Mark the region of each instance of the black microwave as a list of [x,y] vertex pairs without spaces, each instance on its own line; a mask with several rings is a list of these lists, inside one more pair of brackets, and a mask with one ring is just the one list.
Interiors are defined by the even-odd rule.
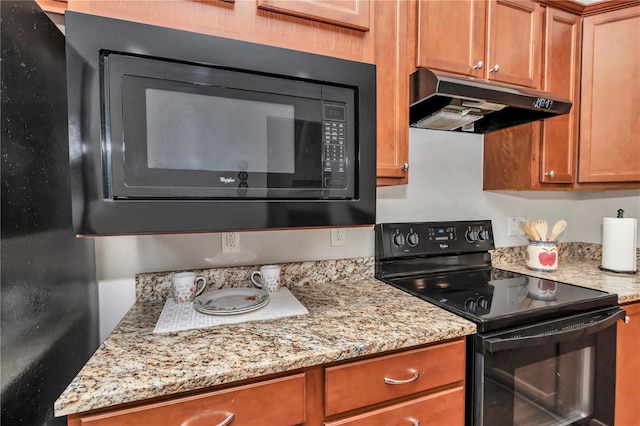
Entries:
[[69,133],[74,232],[94,235],[213,231],[273,228],[362,225],[375,223],[376,77],[374,65],[235,40],[73,12],[66,13]]

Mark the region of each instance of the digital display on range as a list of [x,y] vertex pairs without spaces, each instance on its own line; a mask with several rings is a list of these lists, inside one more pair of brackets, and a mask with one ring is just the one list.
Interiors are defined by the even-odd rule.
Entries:
[[430,241],[452,241],[456,240],[456,231],[455,227],[429,227],[428,230],[428,237]]

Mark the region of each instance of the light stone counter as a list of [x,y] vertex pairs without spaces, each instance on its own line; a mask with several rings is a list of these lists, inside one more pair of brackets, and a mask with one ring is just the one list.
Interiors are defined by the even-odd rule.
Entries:
[[[340,262],[315,270],[313,280],[329,280],[310,284],[311,278],[300,271],[300,264],[286,265],[283,280],[291,292],[309,311],[308,315],[162,334],[151,333],[165,304],[161,296],[165,293],[168,274],[147,274],[138,277],[138,300],[123,319],[54,404],[56,417],[188,391],[368,355],[456,338],[475,333],[476,328],[474,324],[374,279],[372,259],[360,259],[354,263]],[[290,278],[295,275],[304,285],[293,283]],[[220,278],[219,271],[208,273]]]
[[[309,315],[163,334],[152,333],[170,290],[170,272],[138,274],[136,278],[137,302],[55,403],[56,416],[66,415],[249,379],[347,359],[451,339],[475,333],[474,324],[383,283],[373,278],[373,257],[341,260],[283,264],[282,282],[308,310]],[[617,274],[600,270],[600,245],[580,243],[559,244],[559,269],[551,273],[540,273],[527,269],[524,264],[525,246],[492,250],[492,262],[498,268],[616,293],[620,303],[640,301],[640,274]],[[247,286],[248,277],[257,266],[195,270],[208,278],[207,291],[228,287]]]
[[501,269],[547,279],[581,286],[617,294],[619,303],[621,304],[640,301],[640,273],[633,274],[604,271],[599,268],[601,261],[601,246],[596,244],[580,243],[565,243],[558,246],[560,256],[557,270],[549,273],[532,271],[525,266],[524,258],[526,251],[526,246],[495,249],[492,253],[492,262],[493,266]]

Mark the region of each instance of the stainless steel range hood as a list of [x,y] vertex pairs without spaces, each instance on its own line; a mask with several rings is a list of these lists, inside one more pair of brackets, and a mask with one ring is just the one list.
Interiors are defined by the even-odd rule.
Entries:
[[555,94],[536,90],[467,77],[463,77],[443,72],[422,68],[411,74],[410,81],[410,123],[411,127],[445,130],[463,131],[474,133],[485,133],[521,124],[568,113],[572,105],[571,101]]

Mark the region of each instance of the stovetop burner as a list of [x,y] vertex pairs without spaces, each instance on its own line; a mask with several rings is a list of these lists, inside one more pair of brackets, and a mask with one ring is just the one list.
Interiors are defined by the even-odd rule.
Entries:
[[492,228],[490,221],[442,222],[391,224],[376,224],[376,278],[418,297],[455,313],[476,323],[480,333],[530,323],[537,320],[554,318],[600,307],[617,305],[617,295],[572,285],[492,268],[489,250],[494,249]]

